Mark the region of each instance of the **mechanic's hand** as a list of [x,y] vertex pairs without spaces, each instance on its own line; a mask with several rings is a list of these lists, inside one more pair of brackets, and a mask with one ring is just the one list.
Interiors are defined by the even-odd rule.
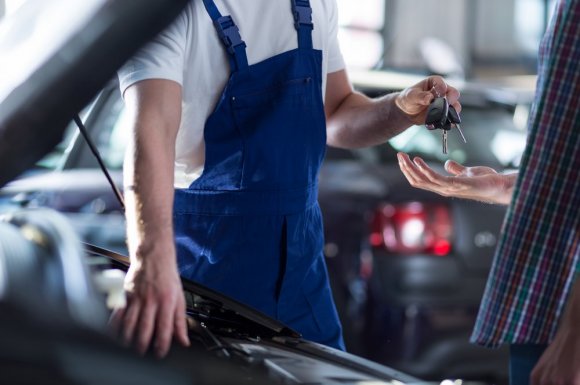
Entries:
[[127,307],[115,310],[111,318],[112,327],[118,334],[126,346],[133,345],[140,354],[144,354],[152,344],[156,355],[160,358],[164,357],[169,351],[173,336],[184,346],[190,346],[187,331],[185,301],[179,276],[175,264],[159,263],[155,258],[150,258],[142,263],[132,263],[125,278],[125,288],[127,295]]
[[443,196],[470,199],[490,203],[509,204],[517,174],[503,175],[488,167],[479,166],[475,167],[466,167],[456,162],[449,160],[445,163],[445,169],[452,176],[443,176],[432,169],[418,156],[412,162],[407,154],[398,152],[397,156],[401,170],[411,185],[414,187],[434,192]]
[[426,115],[428,107],[433,99],[437,97],[446,97],[450,105],[453,105],[457,112],[461,112],[461,106],[458,101],[460,94],[457,89],[447,84],[443,78],[439,76],[430,76],[422,81],[401,91],[397,97],[395,102],[399,109],[403,111],[414,124],[421,125],[425,123]]

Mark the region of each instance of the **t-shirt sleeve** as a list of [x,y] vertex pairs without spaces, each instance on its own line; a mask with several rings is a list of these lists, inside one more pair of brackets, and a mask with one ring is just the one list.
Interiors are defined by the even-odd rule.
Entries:
[[183,80],[184,64],[186,48],[187,29],[189,20],[186,12],[182,12],[174,22],[140,50],[118,70],[118,75],[121,93],[123,94],[126,89],[133,84],[142,80],[151,79],[165,79],[175,81],[181,85]]
[[328,60],[328,73],[336,72],[345,69],[345,63],[340,48],[338,40],[338,10],[336,0],[329,0],[329,17],[328,54],[327,52]]

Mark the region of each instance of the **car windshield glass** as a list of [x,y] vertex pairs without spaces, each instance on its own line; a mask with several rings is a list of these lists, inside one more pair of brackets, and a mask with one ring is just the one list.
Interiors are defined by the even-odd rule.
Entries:
[[99,147],[102,152],[103,159],[108,168],[118,170],[122,169],[126,146],[130,139],[130,132],[127,128],[129,125],[128,118],[129,116],[121,99],[118,99],[117,103],[115,103],[109,124],[106,130],[103,130],[102,135],[107,137],[100,140],[99,143]]
[[[67,127],[63,135],[63,138],[59,144],[49,153],[35,164],[35,169],[58,170],[63,168],[66,161],[67,157],[80,134],[78,127],[72,120]],[[84,117],[89,113],[94,104],[94,100],[84,109],[80,112],[79,116]]]
[[78,130],[74,124],[75,123],[71,123],[65,131],[63,140],[48,154],[46,156],[36,163],[36,167],[42,169],[55,170],[60,168],[65,159],[66,155],[70,148],[70,146],[74,141],[78,133]]

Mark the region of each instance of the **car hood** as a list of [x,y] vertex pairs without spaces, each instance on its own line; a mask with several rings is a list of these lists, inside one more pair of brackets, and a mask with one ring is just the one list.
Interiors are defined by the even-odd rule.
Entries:
[[0,187],[30,167],[50,151],[62,138],[65,127],[80,110],[84,108],[121,66],[134,52],[168,25],[186,5],[189,0],[51,0],[25,3],[17,12],[0,22],[0,162]]
[[[422,383],[418,379],[395,370],[339,350],[305,340],[298,332],[246,305],[236,301],[198,283],[182,278],[182,283],[187,304],[188,324],[190,332],[195,332],[208,350],[215,353],[219,357],[240,362],[258,371],[265,371],[270,379],[277,383],[315,384],[417,384]],[[95,258],[104,257],[115,267],[127,272],[129,259],[123,255],[91,245],[86,244],[85,249],[89,256]]]

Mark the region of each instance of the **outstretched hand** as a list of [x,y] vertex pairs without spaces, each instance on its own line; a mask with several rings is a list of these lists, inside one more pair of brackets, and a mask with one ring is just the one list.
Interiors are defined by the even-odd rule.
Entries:
[[497,173],[494,169],[482,166],[466,167],[456,162],[449,160],[445,163],[445,169],[451,176],[441,175],[428,166],[421,158],[417,157],[412,161],[407,154],[398,152],[397,156],[401,170],[411,185],[414,187],[434,192],[443,196],[462,198],[490,203],[509,204],[517,173],[505,175]]
[[443,78],[439,76],[431,76],[418,83],[401,91],[398,95],[395,101],[398,108],[404,112],[411,121],[415,124],[421,125],[425,123],[428,107],[433,100],[437,97],[446,97],[450,105],[454,107],[458,113],[462,110],[459,101],[460,94],[457,89],[447,84]]

